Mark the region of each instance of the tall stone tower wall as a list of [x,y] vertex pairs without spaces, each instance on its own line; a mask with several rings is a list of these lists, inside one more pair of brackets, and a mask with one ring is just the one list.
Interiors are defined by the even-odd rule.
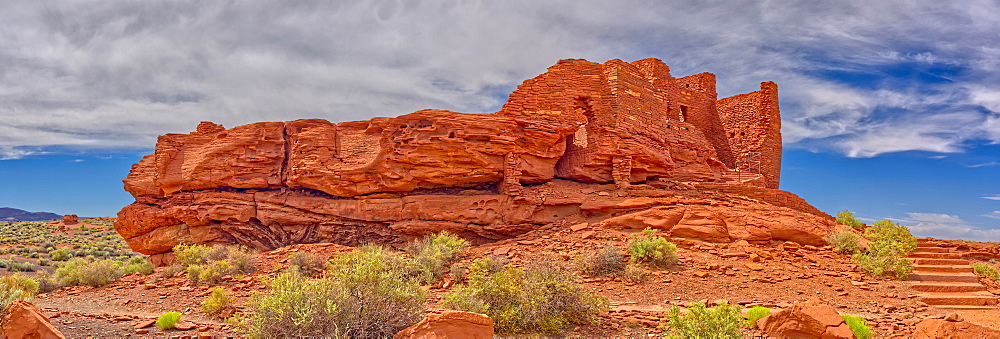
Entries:
[[[719,114],[731,147],[738,162],[747,159],[757,152],[761,154],[753,159],[759,161],[760,172],[764,175],[764,187],[778,189],[780,181],[781,155],[782,151],[781,124],[778,102],[777,84],[771,82],[764,82],[758,91],[745,94],[741,94],[719,100],[717,106]],[[743,162],[733,168],[743,169],[752,166],[756,162]]]

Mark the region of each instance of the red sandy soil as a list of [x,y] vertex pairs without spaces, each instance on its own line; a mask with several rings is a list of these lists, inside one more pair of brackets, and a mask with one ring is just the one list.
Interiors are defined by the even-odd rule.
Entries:
[[[755,305],[780,308],[818,296],[844,313],[862,316],[870,322],[878,337],[909,337],[920,319],[939,318],[953,311],[930,308],[915,298],[918,292],[911,289],[906,282],[876,279],[859,274],[849,258],[825,248],[803,247],[795,251],[783,249],[783,243],[749,244],[745,243],[715,244],[679,239],[673,239],[678,245],[679,263],[673,267],[652,270],[646,282],[635,284],[613,278],[583,277],[584,284],[611,300],[612,309],[603,315],[600,325],[573,328],[566,334],[572,336],[622,336],[631,337],[663,334],[659,326],[669,307],[697,301],[711,302],[724,300],[747,307]],[[51,317],[53,324],[70,338],[135,337],[164,338],[210,334],[216,337],[239,337],[235,329],[220,319],[207,316],[200,311],[200,302],[208,296],[211,285],[190,283],[183,272],[164,278],[162,266],[149,276],[129,275],[104,288],[70,287],[40,295],[35,302]],[[612,248],[624,250],[631,233],[580,225],[555,225],[509,240],[474,247],[463,254],[463,263],[487,255],[507,256],[514,265],[546,258],[572,266],[574,256],[597,254],[595,249]],[[266,290],[259,278],[283,268],[287,256],[296,251],[308,251],[327,259],[352,248],[333,244],[310,244],[291,246],[259,254],[258,272],[244,277],[228,277],[220,285],[236,296],[238,311],[253,292]],[[195,323],[195,329],[161,331],[154,326],[146,328],[149,333],[137,334],[134,326],[169,311],[178,311],[185,314],[183,319]],[[998,310],[961,312],[966,320],[997,328]],[[434,308],[442,295],[450,291],[451,284],[445,279],[431,288],[427,308]],[[991,289],[1000,289],[1000,284],[987,281]],[[748,329],[747,336],[760,335]],[[761,258],[751,260],[751,252]]]

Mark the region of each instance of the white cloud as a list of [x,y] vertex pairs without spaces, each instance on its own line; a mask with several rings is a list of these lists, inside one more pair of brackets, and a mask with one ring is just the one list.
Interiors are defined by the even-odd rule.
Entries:
[[980,198],[991,200],[1000,200],[1000,194],[998,194],[996,195],[984,196]]
[[[942,239],[973,239],[979,241],[1000,241],[1000,229],[985,229],[969,225],[966,221],[957,216],[945,214],[931,213],[918,213],[912,212],[907,214],[908,218],[898,220],[908,227],[915,236],[920,237],[932,237]],[[990,214],[993,214],[1000,218],[1000,211],[996,211]]]
[[[1000,219],[1000,211],[993,211],[989,213],[982,216],[995,219]],[[996,199],[999,200],[1000,200],[1000,199]]]
[[0,145],[0,160],[12,160],[24,158],[24,157],[38,153],[38,151],[31,148],[24,147],[20,147],[6,146]]
[[[910,1],[767,2],[733,1],[720,6],[698,2],[638,0],[626,2],[588,1],[382,1],[293,4],[258,1],[222,2],[31,2],[7,5],[0,13],[0,103],[0,145],[19,148],[64,145],[83,147],[150,147],[158,134],[191,131],[200,120],[212,120],[230,127],[251,122],[314,118],[344,121],[403,114],[427,107],[472,112],[495,111],[515,86],[563,58],[584,58],[598,62],[618,58],[628,61],[649,57],[662,58],[678,77],[708,70],[718,75],[720,97],[756,90],[760,81],[776,81],[780,87],[786,145],[800,144],[860,157],[909,150],[958,153],[969,139],[986,137],[1000,143],[1000,123],[996,117],[970,112],[966,104],[997,111],[1000,51],[995,34],[1000,28],[997,4],[989,1],[918,2]],[[972,69],[937,83],[925,83],[883,72],[882,67],[951,67]],[[939,113],[952,117],[962,111],[961,123],[938,124]],[[871,82],[845,81],[849,76],[859,76]]]

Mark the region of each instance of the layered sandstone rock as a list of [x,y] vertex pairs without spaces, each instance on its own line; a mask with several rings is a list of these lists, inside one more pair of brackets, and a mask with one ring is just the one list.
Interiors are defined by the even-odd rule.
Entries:
[[[725,98],[725,115],[717,109],[714,75],[708,73],[674,79],[661,61],[649,59],[628,63],[616,59],[603,64],[563,59],[544,74],[524,82],[497,114],[468,114],[429,109],[397,117],[338,123],[315,119],[256,123],[228,129],[205,121],[193,133],[161,135],[154,153],[141,159],[122,182],[137,201],[121,210],[115,227],[134,250],[147,254],[165,253],[179,243],[240,243],[264,250],[297,243],[326,242],[354,245],[366,242],[396,243],[447,229],[479,243],[514,236],[580,213],[596,221],[639,209],[618,207],[617,195],[661,197],[664,183],[699,182],[707,187],[681,185],[697,191],[714,191],[746,197],[717,205],[718,201],[687,204],[658,199],[642,209],[657,208],[610,220],[609,227],[656,225],[676,236],[714,241],[779,239],[817,244],[832,224],[832,218],[786,192],[776,190],[780,160],[780,132],[767,122],[777,118],[776,86],[766,84],[745,99]],[[737,156],[757,152],[767,155],[755,188],[729,181],[740,162]],[[750,134],[761,141],[736,143],[740,129],[764,129]],[[615,194],[596,195],[598,186],[614,182]],[[654,184],[648,192],[629,185]]]
[[918,323],[914,332],[913,338],[918,339],[1000,339],[1000,330],[964,321],[951,321],[939,319],[926,319]]
[[819,297],[815,297],[806,302],[796,304],[791,307],[772,314],[758,320],[757,324],[767,335],[777,338],[843,338],[847,339],[854,338],[854,334],[835,308],[825,303]]
[[467,312],[445,310],[438,313],[431,313],[424,319],[418,323],[401,331],[394,336],[395,339],[448,339],[452,338],[485,339],[494,338],[494,327],[493,320],[485,315]]
[[10,304],[4,312],[2,322],[0,325],[0,334],[5,338],[28,338],[51,339],[65,339],[66,337],[52,325],[39,309],[29,302],[21,300],[16,300]]

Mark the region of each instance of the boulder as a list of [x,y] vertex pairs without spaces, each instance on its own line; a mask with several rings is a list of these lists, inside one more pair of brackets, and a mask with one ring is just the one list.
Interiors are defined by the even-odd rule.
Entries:
[[448,338],[479,339],[488,339],[494,337],[494,327],[493,320],[485,315],[467,312],[445,310],[438,313],[432,313],[418,323],[401,331],[394,336],[395,339],[444,339]]
[[79,222],[79,219],[77,215],[73,214],[67,214],[69,215],[64,215],[62,218],[64,224],[74,224]]
[[916,339],[1000,339],[1000,330],[995,329],[963,321],[950,321],[939,319],[926,319],[917,324],[913,337]]
[[0,333],[2,333],[4,338],[27,338],[50,339],[65,339],[66,337],[51,324],[46,316],[43,315],[39,309],[29,302],[21,300],[16,300],[9,305],[3,316],[2,323],[0,323]]
[[817,296],[806,302],[795,304],[789,308],[771,314],[757,321],[757,325],[768,335],[777,338],[854,338],[853,333],[836,309],[822,301]]

